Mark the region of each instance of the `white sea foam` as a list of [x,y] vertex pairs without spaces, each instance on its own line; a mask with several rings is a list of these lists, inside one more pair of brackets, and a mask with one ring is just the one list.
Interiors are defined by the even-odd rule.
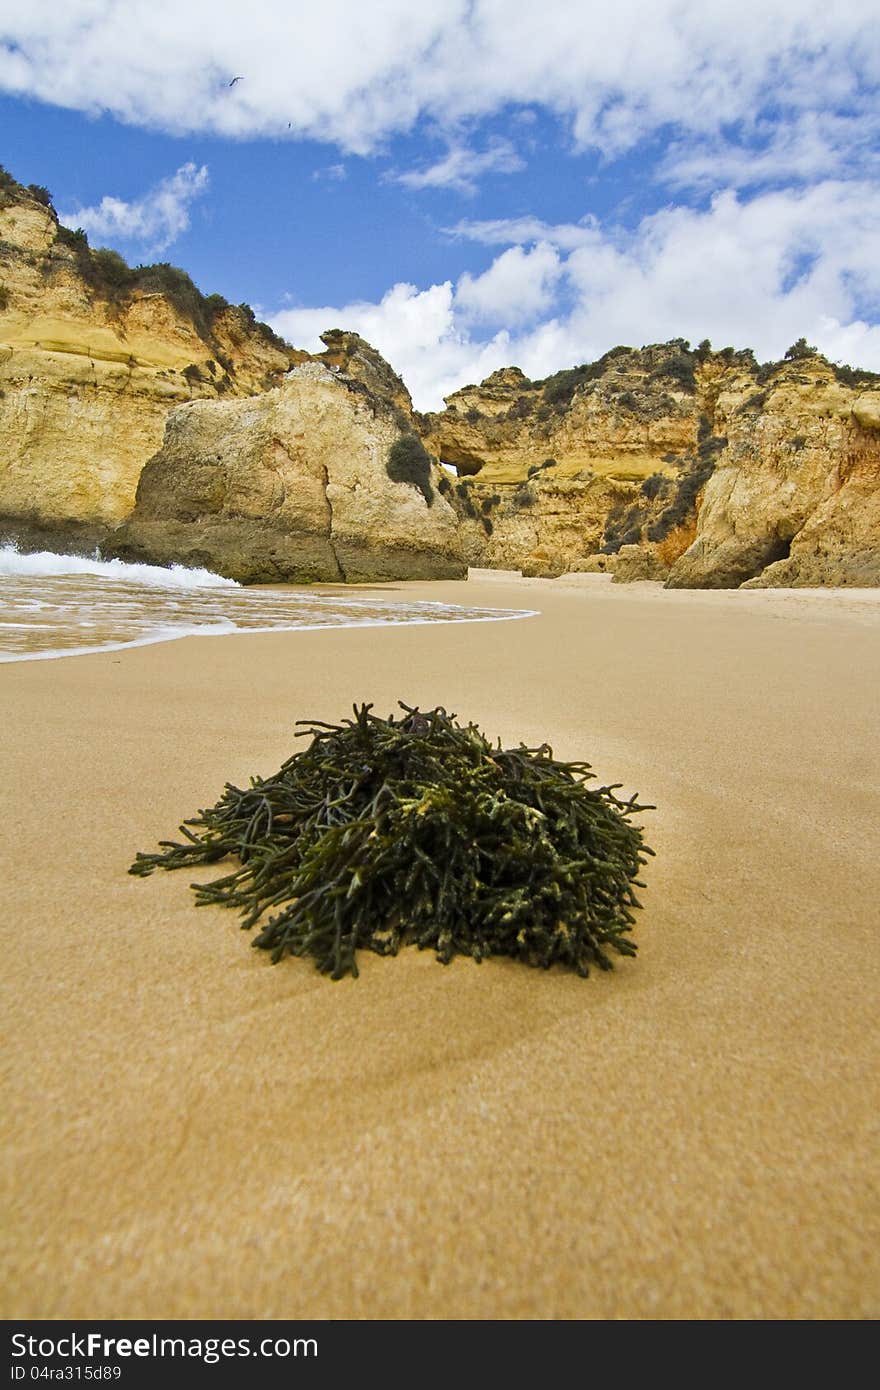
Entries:
[[321,592],[290,587],[244,587],[203,570],[171,569],[43,553],[24,555],[9,547],[0,551],[0,663],[50,659],[164,642],[186,637],[278,631],[312,631],[342,627],[385,627],[415,623],[484,622],[531,616],[531,612],[409,600],[338,590]]
[[127,563],[117,559],[106,560],[46,552],[20,553],[15,546],[7,543],[0,550],[0,575],[28,577],[75,575],[90,575],[95,577],[144,585],[186,589],[212,587],[239,588],[237,582],[202,568],[189,569],[177,564],[167,568],[145,564]]

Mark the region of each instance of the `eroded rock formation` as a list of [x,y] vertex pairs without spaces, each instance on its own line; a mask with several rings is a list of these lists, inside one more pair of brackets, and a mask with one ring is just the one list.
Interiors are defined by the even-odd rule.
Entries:
[[83,236],[61,227],[43,189],[24,189],[0,169],[0,537],[55,549],[101,546],[124,556],[204,564],[246,580],[352,580],[461,574],[467,564],[551,576],[570,570],[613,572],[617,581],[650,577],[681,588],[756,585],[880,584],[880,376],[832,365],[801,341],[778,363],[759,365],[751,352],[674,342],[637,349],[618,347],[598,359],[533,383],[513,366],[452,394],[444,411],[419,416],[400,377],[359,335],[335,329],[323,334],[325,352],[314,356],[286,345],[242,306],[200,293],[184,273],[168,265],[131,269],[114,252],[91,250]]
[[270,386],[307,354],[292,350],[256,320],[247,306],[234,307],[218,296],[204,298],[184,273],[166,265],[131,271],[114,252],[92,251],[83,237],[61,226],[42,189],[27,190],[0,171],[0,533],[48,538],[58,548],[80,536],[99,538],[131,512],[142,466],[161,444],[169,408],[184,401],[254,394]]
[[731,411],[728,427],[729,442],[706,485],[693,543],[673,566],[668,583],[675,587],[730,587],[747,582],[755,586],[822,585],[875,585],[880,579],[880,383],[847,385],[824,358],[812,356],[783,364],[768,381],[764,390]]
[[449,397],[446,411],[422,419],[428,445],[467,477],[456,485],[474,563],[550,575],[569,569],[599,568],[591,556],[622,554],[614,578],[659,577],[676,587],[735,587],[748,581],[754,584],[879,584],[880,517],[880,377],[832,365],[802,343],[782,362],[760,366],[750,352],[695,350],[680,341],[639,350],[615,349],[598,361],[533,384],[515,369],[506,369]]
[[[292,369],[279,386],[250,399],[180,405],[169,414],[163,446],[142,470],[132,517],[117,530],[107,548],[121,558],[203,565],[245,582],[376,581],[398,578],[462,577],[465,571],[457,514],[438,489],[443,479],[439,466],[427,458],[413,433],[401,432],[401,411],[391,398],[382,399],[362,389],[359,380],[312,359]],[[388,461],[401,438],[409,440],[424,469],[417,482],[391,480]]]

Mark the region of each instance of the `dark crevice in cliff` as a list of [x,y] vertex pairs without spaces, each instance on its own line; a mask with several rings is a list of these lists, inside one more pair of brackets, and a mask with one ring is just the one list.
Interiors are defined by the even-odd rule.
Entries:
[[287,490],[284,479],[284,475],[277,462],[278,455],[282,454],[294,473],[295,469],[291,456],[278,436],[273,438],[272,445],[274,451],[276,462],[274,466],[268,465],[269,469],[275,476],[277,480],[280,494],[271,504],[271,510],[277,512],[283,508],[287,500]]
[[325,465],[322,469],[325,505],[327,509],[328,523],[327,536],[328,544],[338,570],[338,577],[343,583],[347,582],[347,576],[336,549],[333,533],[333,507],[328,493],[329,477],[328,469]]
[[790,557],[792,538],[778,537],[769,542],[760,559],[759,563],[753,567],[753,572],[748,575],[748,579],[755,578],[772,565]]

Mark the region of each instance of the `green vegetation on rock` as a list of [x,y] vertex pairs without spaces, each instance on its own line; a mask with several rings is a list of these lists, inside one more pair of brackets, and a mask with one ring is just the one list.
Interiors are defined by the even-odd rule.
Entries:
[[431,481],[432,470],[431,466],[432,462],[431,456],[415,433],[410,432],[401,435],[389,449],[386,464],[386,471],[390,479],[396,483],[405,483],[415,486],[422,494],[428,506],[432,506],[434,493]]
[[502,955],[543,968],[559,963],[586,977],[591,967],[612,968],[609,950],[631,957],[637,950],[631,938],[640,868],[651,853],[631,817],[649,808],[615,796],[616,786],[589,788],[593,775],[587,763],[556,761],[550,747],[495,749],[473,722],[463,727],[441,707],[425,713],[401,703],[402,715],[379,718],[364,704],[339,726],[311,721],[300,735],[312,741],[269,778],[254,778],[246,790],[228,784],[216,805],[181,824],[184,843],[162,842],[159,852],[138,854],[130,873],[214,864],[232,855],[239,863],[231,873],[195,887],[197,902],[238,908],[245,928],[260,927],[253,945],[270,951],[274,962],[288,955],[312,957],[318,969],[336,979],[356,973],[359,949],[392,956],[405,943],[433,950],[442,964],[461,954],[476,960]]
[[786,361],[794,361],[817,356],[818,352],[816,347],[807,343],[806,338],[802,337],[795,341],[785,352],[784,357]]
[[59,224],[56,235],[56,243],[74,253],[78,272],[93,294],[113,303],[122,305],[135,294],[162,294],[180,314],[190,319],[199,335],[207,342],[213,341],[215,319],[228,310],[237,316],[244,330],[255,332],[278,351],[285,351],[288,346],[269,326],[257,320],[251,306],[244,304],[234,306],[221,294],[203,295],[186,271],[170,263],[162,262],[131,267],[119,253],[109,248],[91,248],[83,228],[71,229]]

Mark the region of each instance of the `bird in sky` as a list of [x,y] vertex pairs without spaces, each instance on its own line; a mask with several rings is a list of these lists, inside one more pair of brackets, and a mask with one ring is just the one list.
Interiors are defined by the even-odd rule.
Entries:
[[242,76],[236,76],[229,82],[228,87],[232,87],[238,82],[242,80]]

